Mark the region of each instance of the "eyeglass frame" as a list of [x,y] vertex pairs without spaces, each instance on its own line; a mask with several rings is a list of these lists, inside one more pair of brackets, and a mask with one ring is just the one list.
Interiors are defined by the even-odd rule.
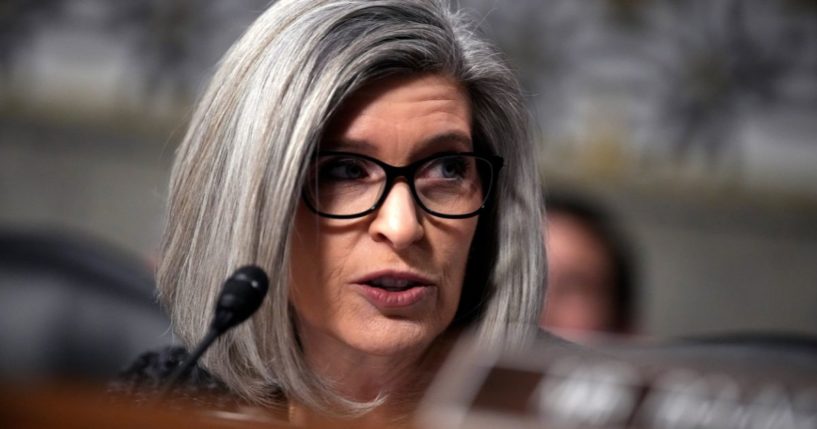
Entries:
[[[401,167],[391,165],[373,157],[353,152],[337,151],[320,151],[313,156],[313,160],[321,156],[332,155],[357,157],[370,161],[382,168],[385,173],[385,184],[381,195],[371,207],[359,213],[344,215],[338,215],[322,212],[312,205],[308,196],[306,186],[302,191],[302,197],[306,206],[317,215],[328,218],[339,219],[350,219],[363,217],[379,209],[391,191],[396,179],[403,177],[408,185],[415,203],[426,212],[437,217],[451,219],[460,219],[469,218],[477,215],[486,208],[499,172],[504,164],[504,159],[498,155],[484,154],[473,152],[442,152],[418,160]],[[483,193],[483,202],[477,209],[470,213],[454,215],[440,213],[427,208],[420,198],[416,189],[414,175],[417,169],[432,160],[447,156],[466,156],[486,160],[491,167],[491,178],[485,191]]]

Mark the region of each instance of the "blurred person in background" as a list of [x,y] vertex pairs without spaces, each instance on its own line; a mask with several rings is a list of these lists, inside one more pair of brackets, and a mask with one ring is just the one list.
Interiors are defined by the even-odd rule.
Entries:
[[636,301],[633,268],[630,250],[619,229],[611,217],[598,205],[575,195],[554,193],[544,197],[547,215],[544,225],[548,271],[547,290],[544,309],[540,321],[541,327],[553,330],[570,339],[578,341],[587,340],[598,334],[626,335],[636,332]]

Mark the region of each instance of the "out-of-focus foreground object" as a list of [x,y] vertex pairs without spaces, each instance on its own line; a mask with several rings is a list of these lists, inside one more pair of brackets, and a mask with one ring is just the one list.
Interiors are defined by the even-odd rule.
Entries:
[[116,401],[98,390],[74,386],[33,386],[21,388],[9,389],[0,386],[0,426],[18,429],[42,429],[119,428],[123,429],[150,428],[156,429],[185,427],[235,429],[266,428],[273,429],[294,427],[284,422],[270,418],[262,413],[216,411],[206,409],[190,404],[174,403],[170,406],[162,404],[138,405],[124,401]]
[[435,382],[419,413],[424,427],[465,428],[491,428],[502,427],[563,429],[620,428],[661,429],[817,428],[817,338],[776,335],[744,336],[691,340],[660,344],[620,343],[592,349],[550,341],[534,344],[530,349],[513,352],[486,350],[466,344],[457,349]]

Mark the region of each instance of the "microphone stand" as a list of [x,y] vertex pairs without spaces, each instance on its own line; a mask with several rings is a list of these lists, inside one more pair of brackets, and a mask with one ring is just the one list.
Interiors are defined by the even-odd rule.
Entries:
[[204,353],[220,335],[249,318],[261,305],[268,289],[268,278],[262,269],[256,266],[251,265],[240,268],[231,276],[225,282],[216,304],[215,313],[209,329],[207,333],[194,350],[172,374],[162,387],[154,402],[158,403],[166,398],[179,382],[190,370]]
[[181,378],[189,372],[203,354],[220,335],[223,332],[219,332],[211,328],[206,335],[197,346],[195,350],[186,358],[182,365],[175,370],[164,384],[157,397],[157,402],[164,400],[175,387]]

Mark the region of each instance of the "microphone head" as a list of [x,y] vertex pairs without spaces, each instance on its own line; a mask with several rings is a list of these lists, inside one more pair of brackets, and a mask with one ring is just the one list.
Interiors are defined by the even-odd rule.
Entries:
[[226,281],[217,302],[215,316],[211,325],[211,329],[223,332],[246,320],[259,308],[268,290],[268,277],[262,269],[253,265],[238,268]]

